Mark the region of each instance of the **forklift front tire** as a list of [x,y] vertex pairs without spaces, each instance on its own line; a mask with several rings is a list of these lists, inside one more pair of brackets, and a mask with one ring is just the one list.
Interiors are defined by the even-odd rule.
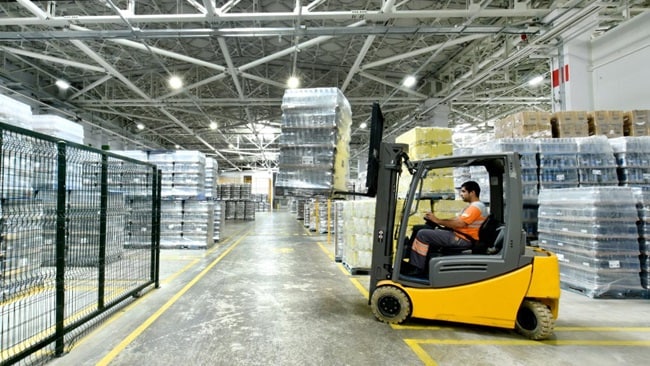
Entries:
[[551,311],[545,304],[537,301],[525,300],[518,311],[516,321],[516,331],[528,338],[532,340],[541,340],[546,339],[553,333],[554,321]]
[[371,305],[372,311],[376,318],[381,321],[386,323],[399,324],[408,318],[411,312],[411,303],[409,298],[403,291],[396,287],[390,286],[381,286],[375,290],[371,299]]

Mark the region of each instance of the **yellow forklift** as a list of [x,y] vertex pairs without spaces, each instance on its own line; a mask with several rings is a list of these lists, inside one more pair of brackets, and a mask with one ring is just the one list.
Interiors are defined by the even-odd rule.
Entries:
[[[367,187],[369,196],[376,196],[376,207],[369,289],[369,303],[376,318],[384,322],[398,324],[410,318],[429,319],[513,329],[530,339],[539,340],[548,338],[553,332],[554,323],[558,315],[560,284],[558,259],[552,252],[527,245],[527,237],[522,228],[522,182],[519,155],[515,153],[501,153],[446,157],[410,162],[407,156],[408,145],[382,142],[383,118],[379,105],[375,103],[373,107],[369,150]],[[454,253],[430,257],[425,275],[417,277],[407,275],[409,221],[412,215],[421,215],[424,205],[450,196],[430,192],[428,185],[436,171],[450,172],[450,168],[468,168],[483,172],[489,183],[489,201],[490,221],[501,223],[490,228],[481,228],[479,239],[471,253]],[[399,178],[404,168],[413,176],[404,200],[400,219],[396,222]]]

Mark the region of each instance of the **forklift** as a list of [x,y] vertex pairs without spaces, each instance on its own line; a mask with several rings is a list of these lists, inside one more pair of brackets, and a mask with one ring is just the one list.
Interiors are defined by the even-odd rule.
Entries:
[[[407,156],[408,145],[382,142],[383,117],[379,106],[376,102],[373,106],[368,160],[367,195],[376,197],[376,206],[369,288],[369,304],[375,317],[382,322],[400,324],[410,318],[436,320],[512,329],[530,339],[537,340],[547,339],[553,332],[554,323],[558,316],[560,285],[558,258],[551,252],[527,244],[527,236],[522,227],[522,190],[520,161],[517,153],[501,153],[444,157],[411,162]],[[488,234],[482,227],[475,248],[470,252],[448,253],[427,258],[428,266],[424,276],[407,275],[409,246],[408,229],[410,216],[421,214],[423,208],[433,209],[433,203],[448,196],[432,193],[427,187],[427,178],[439,169],[464,168],[485,171],[489,188],[489,221],[501,223]],[[404,200],[400,218],[396,224],[399,178],[404,167],[413,176]]]

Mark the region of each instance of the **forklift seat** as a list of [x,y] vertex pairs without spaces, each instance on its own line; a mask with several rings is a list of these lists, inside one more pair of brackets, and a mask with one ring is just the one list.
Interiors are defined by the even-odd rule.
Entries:
[[494,254],[498,253],[503,245],[504,230],[502,230],[504,226],[503,222],[499,221],[491,214],[490,214],[481,225],[479,229],[479,240],[473,242],[472,254]]

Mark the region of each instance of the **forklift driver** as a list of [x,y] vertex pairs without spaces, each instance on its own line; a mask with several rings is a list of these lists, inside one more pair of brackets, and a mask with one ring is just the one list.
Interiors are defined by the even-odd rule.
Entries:
[[407,275],[426,275],[428,259],[435,253],[447,254],[452,253],[459,253],[472,247],[472,241],[477,241],[479,229],[488,216],[488,211],[484,203],[480,202],[480,186],[474,181],[467,181],[460,186],[460,195],[463,201],[470,203],[453,219],[440,219],[432,212],[426,213],[425,220],[429,228],[421,229],[414,233],[415,237],[411,249],[409,262],[412,268]]

